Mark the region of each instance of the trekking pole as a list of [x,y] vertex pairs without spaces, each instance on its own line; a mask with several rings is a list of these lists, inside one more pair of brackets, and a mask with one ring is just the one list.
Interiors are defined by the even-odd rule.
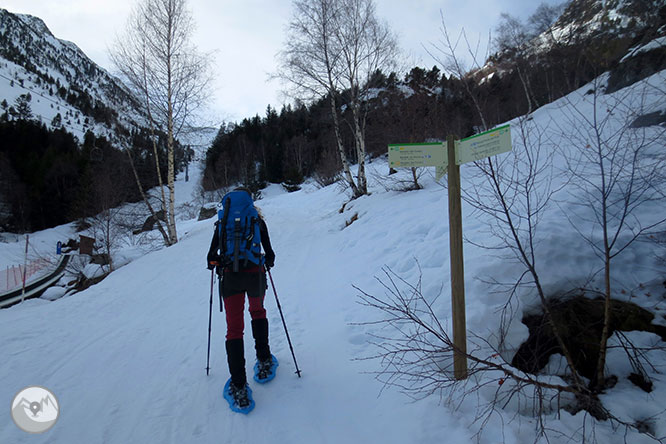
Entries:
[[214,274],[214,268],[211,272],[211,290],[210,294],[209,313],[208,337],[207,363],[206,371],[209,376],[210,365],[209,367],[210,357],[211,331],[212,321],[212,314],[213,296]]
[[286,324],[278,297],[270,270],[271,269],[267,269],[267,270],[271,283],[276,300],[277,304],[285,331],[288,342],[294,362],[295,364],[296,370],[295,374],[296,373],[300,379],[301,375],[301,370],[299,370],[296,360],[292,344],[289,335]]

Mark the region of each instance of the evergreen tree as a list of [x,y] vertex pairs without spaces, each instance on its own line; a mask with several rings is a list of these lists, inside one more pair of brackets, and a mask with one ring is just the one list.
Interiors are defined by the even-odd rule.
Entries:
[[33,117],[31,107],[30,108],[31,95],[28,93],[20,95],[16,100],[14,108],[16,112],[16,117],[20,120],[29,120]]
[[57,113],[55,117],[53,118],[51,122],[51,126],[54,128],[60,128],[62,125],[62,117],[60,113]]

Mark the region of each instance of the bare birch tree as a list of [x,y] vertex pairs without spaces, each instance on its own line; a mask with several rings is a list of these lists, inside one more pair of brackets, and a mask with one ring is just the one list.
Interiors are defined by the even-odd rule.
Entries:
[[342,140],[336,98],[341,87],[340,80],[339,63],[341,52],[333,37],[334,18],[338,13],[339,5],[337,0],[296,0],[293,4],[294,11],[292,19],[289,25],[285,48],[279,54],[281,69],[277,74],[278,77],[288,81],[292,86],[294,96],[305,101],[311,101],[319,97],[328,97],[336,144],[342,165],[344,176],[354,196],[361,195],[352,176]]
[[600,348],[595,379],[591,384],[596,390],[604,389],[607,342],[610,335],[612,284],[611,262],[644,234],[666,223],[662,213],[656,212],[649,220],[638,218],[638,208],[646,206],[663,204],[664,196],[657,185],[666,162],[661,149],[666,131],[660,127],[656,129],[632,128],[632,121],[642,110],[645,90],[641,92],[632,87],[608,97],[602,94],[601,80],[597,79],[592,84],[591,93],[581,97],[580,103],[569,103],[573,113],[567,116],[567,127],[576,130],[564,136],[574,150],[564,151],[571,182],[571,200],[565,214],[572,226],[591,248],[602,263],[603,274],[604,320],[600,341]]
[[[328,97],[338,152],[341,160],[345,180],[355,198],[367,193],[367,181],[364,167],[365,153],[365,118],[361,109],[370,77],[376,71],[391,66],[396,52],[396,42],[387,25],[379,22],[376,17],[373,0],[294,0],[294,16],[289,25],[285,47],[279,54],[281,69],[276,75],[292,84],[294,95],[301,100],[310,101],[322,97]],[[353,119],[352,124],[357,157],[359,164],[357,183],[351,172],[341,134],[338,98],[342,91],[349,92]]]
[[367,180],[365,172],[365,160],[366,152],[365,139],[366,113],[363,109],[363,105],[368,96],[368,91],[372,86],[370,80],[372,75],[379,71],[388,71],[394,66],[397,55],[398,47],[396,38],[386,23],[380,22],[376,16],[374,1],[370,0],[341,0],[343,14],[339,14],[335,28],[336,38],[342,53],[341,61],[342,67],[341,76],[344,88],[349,92],[352,115],[354,139],[358,162],[358,186],[360,194],[367,194]]
[[[189,124],[194,113],[206,101],[210,80],[209,57],[198,52],[191,42],[194,23],[190,12],[186,6],[186,0],[141,0],[135,7],[128,21],[125,33],[117,37],[111,53],[112,62],[140,99],[152,134],[152,141],[163,209],[167,222],[167,231],[161,230],[166,246],[178,242],[175,218],[175,144],[180,133]],[[163,179],[160,171],[157,144],[157,132],[166,133],[167,153],[167,180],[168,198],[165,194]],[[152,215],[157,219],[152,207],[148,205]]]
[[501,351],[506,330],[515,314],[511,307],[514,297],[520,288],[528,288],[536,294],[544,312],[546,321],[571,372],[573,392],[587,399],[588,391],[581,379],[565,339],[561,326],[557,325],[550,310],[549,297],[542,285],[542,270],[537,252],[538,227],[546,209],[554,196],[564,185],[553,183],[553,147],[546,134],[547,130],[536,125],[527,117],[522,117],[513,124],[513,148],[511,153],[475,162],[470,183],[463,193],[463,198],[475,210],[488,216],[488,229],[494,244],[480,244],[471,239],[466,239],[470,243],[492,251],[508,252],[506,259],[517,262],[522,268],[522,273],[515,282],[489,281],[491,285],[506,289],[509,297],[504,305],[498,341]]

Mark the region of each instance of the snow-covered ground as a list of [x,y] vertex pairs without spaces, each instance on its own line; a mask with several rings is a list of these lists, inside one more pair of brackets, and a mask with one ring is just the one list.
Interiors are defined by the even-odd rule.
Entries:
[[[498,388],[496,384],[466,397],[443,392],[415,401],[393,387],[385,387],[371,374],[381,369],[379,361],[362,359],[378,353],[369,334],[394,334],[365,323],[382,318],[380,314],[360,304],[357,287],[370,294],[383,297],[382,270],[385,266],[412,284],[422,275],[422,291],[447,329],[451,323],[447,205],[447,191],[429,172],[422,177],[423,190],[408,192],[388,191],[373,178],[370,194],[345,205],[349,198],[335,185],[320,189],[309,183],[293,194],[271,184],[257,203],[266,218],[277,258],[273,276],[302,376],[298,379],[271,288],[267,296],[272,351],[281,362],[276,380],[264,386],[252,385],[256,407],[248,416],[231,412],[220,392],[228,376],[224,346],[225,321],[214,298],[210,376],[205,371],[211,274],[204,266],[214,220],[180,220],[178,244],[138,257],[96,285],[80,293],[51,302],[34,299],[0,312],[0,405],[7,405],[22,387],[38,384],[55,392],[61,406],[59,422],[44,435],[27,435],[12,424],[8,408],[0,414],[0,443],[128,443],[328,443],[351,442],[386,443],[469,443],[516,443],[535,442],[536,419],[512,402],[483,422],[474,422],[480,406],[490,401]],[[508,297],[488,284],[489,280],[515,277],[522,271],[517,264],[475,244],[493,244],[494,238],[486,217],[463,204],[465,243],[466,303],[468,337],[477,334],[492,341],[500,326],[499,309]],[[562,215],[570,198],[564,189],[545,211],[539,226],[537,257],[545,287],[553,291],[578,284],[598,271],[601,265]],[[626,380],[632,369],[617,349],[609,351],[609,363],[620,382],[603,397],[604,404],[625,421],[650,420],[658,437],[666,434],[666,419],[662,413],[666,387],[662,374],[666,358],[662,350],[649,351],[654,389],[649,395]],[[663,314],[665,289],[653,283],[665,276],[653,242],[636,242],[613,261],[615,294]],[[647,435],[614,429],[609,422],[595,424],[583,411],[574,416],[564,411],[545,415],[550,442],[580,442],[593,435],[599,443],[652,442]],[[556,135],[575,121],[572,105],[587,114],[591,106],[587,87],[535,112],[529,124],[549,132],[543,139],[549,150],[572,142]],[[67,225],[30,236],[36,244],[53,250],[55,239],[72,231]],[[515,349],[528,333],[517,314],[506,338]],[[22,259],[20,237],[16,244],[0,244],[2,261]],[[387,177],[388,163],[380,158],[369,165],[370,175]],[[193,196],[193,183],[179,181],[177,193],[182,203]],[[474,165],[462,166],[463,188],[476,184]],[[638,344],[655,344],[659,338],[648,333],[627,333]],[[521,292],[519,311],[535,305],[532,291]],[[249,372],[254,361],[251,333],[246,331],[246,355]],[[645,206],[640,213],[664,217],[664,208]],[[647,108],[662,103],[656,94],[642,95]],[[666,76],[657,74],[646,81],[664,87]],[[561,171],[556,157],[553,184],[560,184]],[[514,125],[514,152],[521,137]],[[479,375],[478,383],[490,382]]]

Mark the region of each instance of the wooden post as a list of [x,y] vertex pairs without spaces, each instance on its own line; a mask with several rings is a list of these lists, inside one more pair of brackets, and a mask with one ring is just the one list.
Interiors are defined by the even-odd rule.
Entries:
[[455,137],[450,134],[447,138],[448,162],[448,191],[449,213],[450,261],[451,286],[453,329],[453,340],[456,350],[454,354],[454,375],[457,380],[467,379],[466,343],[466,328],[464,282],[463,251],[460,172],[460,166],[456,164],[455,147]]
[[26,281],[27,265],[27,261],[29,242],[29,235],[26,235],[26,242],[25,249],[24,264],[22,276],[22,293],[21,301],[22,303],[25,299],[25,285]]

